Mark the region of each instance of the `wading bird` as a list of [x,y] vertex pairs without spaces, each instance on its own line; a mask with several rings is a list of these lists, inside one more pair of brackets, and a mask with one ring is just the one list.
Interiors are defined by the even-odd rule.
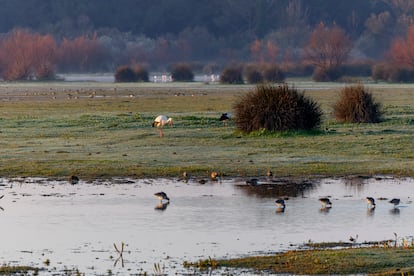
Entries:
[[219,176],[217,172],[216,171],[212,171],[210,175],[210,179],[213,181],[217,181],[218,180],[218,176]]
[[68,180],[69,180],[69,182],[73,185],[74,185],[78,184],[79,180],[79,178],[75,175],[71,175]]
[[159,192],[154,194],[162,203],[164,199],[165,200],[169,202],[170,200],[166,193],[164,192]]
[[331,203],[330,199],[325,197],[326,198],[320,198],[319,201],[321,204],[323,209],[330,208],[332,207],[332,203]]
[[399,206],[400,200],[400,199],[398,198],[394,198],[388,202],[394,205],[394,207],[395,209],[398,204]]
[[284,210],[286,206],[285,203],[286,202],[282,199],[277,199],[275,202],[278,209],[282,209]]
[[376,206],[375,199],[371,197],[366,197],[367,205],[368,203],[368,208],[375,208]]
[[160,137],[163,137],[163,133],[162,130],[165,125],[171,126],[173,125],[173,121],[172,118],[167,118],[167,116],[163,115],[158,115],[154,120],[152,124],[152,127],[157,127],[157,128],[159,131]]

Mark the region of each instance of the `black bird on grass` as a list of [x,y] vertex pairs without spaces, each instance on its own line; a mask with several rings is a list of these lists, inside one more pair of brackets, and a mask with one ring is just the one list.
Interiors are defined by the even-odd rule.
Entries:
[[219,121],[222,121],[223,122],[223,126],[227,126],[227,122],[231,119],[231,117],[230,113],[226,112],[227,113],[222,113],[221,118],[220,116]]

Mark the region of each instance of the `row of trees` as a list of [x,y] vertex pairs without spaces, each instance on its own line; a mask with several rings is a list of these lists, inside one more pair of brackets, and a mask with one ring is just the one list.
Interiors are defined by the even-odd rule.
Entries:
[[[56,72],[112,71],[119,64],[144,64],[149,65],[153,62],[167,62],[175,49],[170,47],[169,43],[165,40],[151,46],[144,44],[139,48],[132,48],[118,56],[95,34],[89,36],[83,35],[72,39],[64,38],[58,42],[52,35],[35,33],[22,29],[16,29],[0,38],[0,76],[5,80],[36,79],[53,79]],[[308,40],[303,49],[295,55],[290,51],[282,51],[276,41],[254,39],[249,48],[249,58],[240,62],[252,61],[258,64],[276,64],[285,72],[292,71],[299,66],[311,66],[314,70],[313,75],[315,80],[322,81],[337,80],[343,73],[344,65],[352,61],[351,56],[355,44],[345,30],[336,25],[328,26],[320,22],[309,36]],[[387,72],[401,72],[414,71],[414,25],[409,27],[405,37],[397,38],[393,40],[385,56],[386,66],[378,67]],[[226,64],[220,64],[216,66],[204,66],[204,73],[215,73]],[[384,73],[372,74],[379,79],[393,80]],[[184,44],[180,47],[183,52],[187,49]],[[176,61],[186,61],[184,58]],[[249,70],[260,77],[257,73]],[[258,72],[265,76],[263,72]]]
[[98,44],[96,37],[81,36],[73,39],[65,39],[58,44],[51,35],[43,35],[20,29],[16,29],[0,40],[0,61],[1,77],[5,80],[21,80],[34,79],[43,80],[55,78],[55,74],[58,67],[62,70],[79,70],[91,68],[102,61],[101,60],[105,55],[104,49]]

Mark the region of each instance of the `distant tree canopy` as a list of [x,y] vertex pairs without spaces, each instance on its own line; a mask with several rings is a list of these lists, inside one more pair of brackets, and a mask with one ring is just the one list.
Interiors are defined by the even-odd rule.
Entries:
[[[328,30],[335,26],[342,30],[352,43],[352,52],[359,59],[382,59],[394,40],[405,35],[414,21],[414,0],[397,1],[393,0],[311,0],[173,0],[104,0],[0,0],[0,37],[8,36],[15,29],[24,29],[30,33],[54,39],[57,48],[56,59],[56,71],[113,71],[122,64],[149,64],[157,69],[176,63],[215,63],[248,62],[295,63],[302,62],[303,57],[302,52],[322,21]],[[73,49],[81,46],[82,56],[78,56]],[[66,62],[60,50],[64,48],[66,53]],[[78,65],[70,64],[73,59],[77,61]]]

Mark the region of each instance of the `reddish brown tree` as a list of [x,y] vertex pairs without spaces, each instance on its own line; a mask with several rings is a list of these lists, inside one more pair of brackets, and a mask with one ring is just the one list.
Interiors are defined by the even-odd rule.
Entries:
[[259,40],[257,39],[250,45],[250,49],[251,55],[252,57],[255,62],[263,62],[262,44],[263,43]]
[[322,70],[329,70],[338,68],[346,61],[353,46],[352,41],[342,28],[335,26],[328,28],[322,23],[320,23],[311,35],[308,43],[304,50],[305,51],[306,59],[316,67]]
[[0,51],[1,73],[3,80],[11,80],[28,79],[30,75],[30,67],[31,46],[29,42],[31,39],[31,35],[28,31],[21,29],[16,29],[2,39],[0,43]]
[[50,78],[54,76],[54,71],[56,47],[53,37],[47,35],[33,34],[26,30],[20,29],[15,29],[0,41],[0,51],[1,75],[4,80],[24,80],[34,77],[38,79]]
[[414,25],[409,27],[405,39],[401,38],[395,39],[392,43],[389,52],[388,50],[388,55],[393,63],[398,64],[399,67],[407,67],[411,69],[414,68]]
[[95,34],[90,37],[86,35],[79,36],[73,39],[64,38],[59,47],[58,54],[58,63],[60,68],[65,71],[86,71],[100,63],[103,58],[104,60],[105,51],[98,41],[96,34]]
[[32,59],[32,69],[34,76],[38,79],[53,79],[55,76],[56,58],[57,52],[57,48],[56,43],[54,39],[51,35],[41,35],[37,34],[33,36]]

